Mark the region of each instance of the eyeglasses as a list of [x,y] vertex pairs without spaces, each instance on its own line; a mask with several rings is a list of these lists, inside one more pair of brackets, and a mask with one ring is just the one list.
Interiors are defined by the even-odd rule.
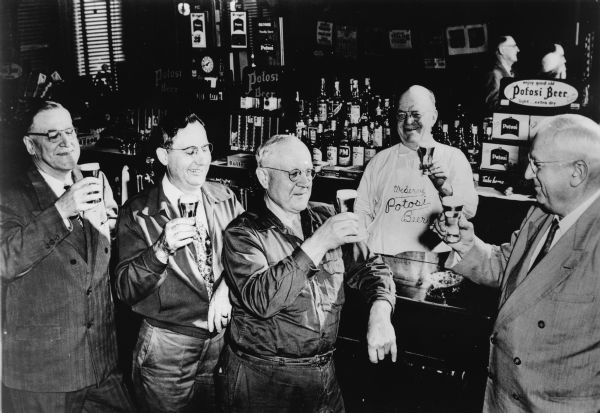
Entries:
[[575,161],[556,160],[550,161],[538,161],[534,159],[530,157],[528,158],[529,166],[534,174],[538,174],[537,173],[542,165],[547,164],[553,164],[564,165],[569,164],[575,162]]
[[398,121],[403,122],[408,119],[409,115],[410,116],[417,122],[421,120],[421,119],[424,114],[417,112],[410,112],[398,111],[397,116]]
[[303,172],[304,172],[305,175],[307,179],[312,181],[316,174],[317,173],[315,169],[309,168],[303,171],[299,169],[285,170],[276,168],[268,167],[264,167],[264,166],[261,168],[275,170],[288,173],[288,174],[290,181],[294,182],[294,183],[298,181]]
[[205,154],[210,153],[212,153],[213,146],[211,142],[200,147],[194,146],[192,146],[184,148],[167,148],[167,151],[182,151],[187,155],[191,157],[197,156],[200,151]]
[[44,133],[34,132],[28,132],[27,135],[38,136],[42,136],[47,138],[49,142],[53,143],[58,141],[59,135],[63,135],[69,138],[75,137],[77,133],[77,129],[73,127],[60,130],[50,130]]

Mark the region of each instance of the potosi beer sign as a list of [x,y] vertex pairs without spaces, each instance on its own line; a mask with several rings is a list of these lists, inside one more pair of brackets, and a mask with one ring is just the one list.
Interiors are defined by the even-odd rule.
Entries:
[[572,86],[564,82],[553,80],[532,79],[530,80],[521,80],[509,83],[504,89],[504,96],[509,100],[514,103],[526,106],[537,107],[559,107],[568,105],[576,101],[578,97],[578,91]]

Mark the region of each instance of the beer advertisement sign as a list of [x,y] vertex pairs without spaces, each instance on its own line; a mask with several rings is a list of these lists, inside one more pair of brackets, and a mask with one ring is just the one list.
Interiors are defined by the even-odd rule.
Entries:
[[508,83],[503,89],[504,96],[509,102],[529,107],[546,108],[554,108],[568,106],[575,102],[579,96],[577,89],[571,85],[561,80],[529,79],[524,80],[519,80]]
[[481,168],[490,170],[505,171],[518,164],[520,155],[521,148],[518,146],[505,144],[484,142],[482,146],[482,155]]
[[529,136],[529,115],[514,114],[500,113],[496,112],[493,116],[492,131],[492,138],[499,139],[519,140],[526,141]]
[[192,44],[192,48],[207,48],[206,37],[206,17],[205,13],[190,13],[191,28]]

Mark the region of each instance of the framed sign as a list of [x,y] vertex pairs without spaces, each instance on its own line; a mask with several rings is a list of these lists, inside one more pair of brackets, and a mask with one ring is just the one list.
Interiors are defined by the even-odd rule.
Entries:
[[231,47],[235,49],[247,48],[247,38],[248,34],[247,23],[247,16],[246,12],[242,11],[232,11],[231,14],[230,24],[231,42]]
[[395,29],[389,31],[389,40],[390,48],[395,50],[402,49],[412,49],[411,31],[407,29]]
[[203,11],[202,13],[190,13],[191,28],[192,44],[192,48],[207,48],[206,35],[206,15]]
[[481,53],[487,51],[487,24],[477,24],[473,25],[448,27],[446,30],[446,35],[448,46],[448,55],[455,55]]
[[324,21],[317,21],[316,36],[317,45],[331,47],[333,46],[333,23]]

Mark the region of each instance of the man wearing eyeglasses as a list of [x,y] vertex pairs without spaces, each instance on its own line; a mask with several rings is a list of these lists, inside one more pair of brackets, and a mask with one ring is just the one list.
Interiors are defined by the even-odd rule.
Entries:
[[228,335],[228,345],[223,354],[219,370],[218,384],[224,397],[224,409],[228,412],[340,412],[345,408],[335,374],[332,358],[344,296],[343,282],[361,290],[370,306],[367,337],[369,358],[375,364],[389,353],[396,360],[395,334],[390,318],[395,301],[395,289],[388,267],[366,248],[357,216],[350,212],[336,214],[330,205],[309,203],[314,173],[311,156],[306,146],[293,135],[275,135],[258,148],[256,176],[265,190],[264,201],[256,213],[246,212],[232,222],[224,233],[223,260],[227,279],[230,284],[233,316]]
[[[529,211],[519,230],[514,233],[509,243],[498,246],[486,244],[474,235],[472,224],[463,219],[459,221],[461,241],[452,245],[462,260],[452,269],[478,283],[502,289],[498,314],[490,340],[490,361],[484,411],[489,412],[600,412],[600,381],[598,377],[600,362],[600,271],[600,125],[580,115],[560,115],[543,120],[531,146],[529,165],[524,176],[534,182],[537,205]],[[439,219],[434,226],[442,236],[447,229]]]
[[[117,347],[112,296],[109,282],[110,228],[116,216],[116,205],[106,178],[83,177],[77,165],[80,149],[69,111],[55,101],[31,101],[23,118],[23,141],[33,163],[23,174],[18,174],[8,188],[4,188],[0,201],[0,272],[2,279],[2,341],[3,359],[2,392],[6,410],[29,412],[76,412],[85,411],[130,412],[133,408],[117,365]],[[102,190],[102,203],[95,202]]]
[[495,44],[494,53],[495,60],[492,69],[486,75],[484,86],[485,88],[485,103],[490,113],[500,107],[499,102],[499,92],[501,80],[506,77],[515,77],[512,67],[518,60],[518,54],[520,50],[512,36],[503,35],[498,38]]
[[[461,151],[456,148],[436,142],[433,138],[431,130],[437,119],[434,93],[422,86],[413,85],[400,96],[396,126],[402,142],[377,154],[366,167],[358,189],[355,210],[368,230],[368,246],[373,252],[394,256],[400,254],[422,256],[433,251],[449,251],[429,229],[429,225],[442,210],[441,197],[452,195],[462,200],[467,217],[473,217],[477,207],[478,197],[474,187],[470,165]],[[421,168],[418,152],[419,147],[432,147],[434,151],[429,175],[425,175]]]
[[[206,130],[202,121],[191,111],[172,107],[160,124],[161,141],[156,153],[158,159],[166,168],[166,173],[159,185],[130,199],[123,207],[118,222],[118,242],[119,258],[116,287],[119,298],[129,304],[143,319],[133,357],[132,379],[138,401],[145,412],[161,412],[216,411],[213,373],[223,345],[224,327],[229,323],[231,307],[228,296],[229,289],[221,276],[223,268],[221,261],[222,232],[230,221],[243,211],[233,192],[223,185],[205,181],[210,166],[212,145],[208,141]],[[182,216],[178,206],[183,196],[198,201],[195,218]]]

